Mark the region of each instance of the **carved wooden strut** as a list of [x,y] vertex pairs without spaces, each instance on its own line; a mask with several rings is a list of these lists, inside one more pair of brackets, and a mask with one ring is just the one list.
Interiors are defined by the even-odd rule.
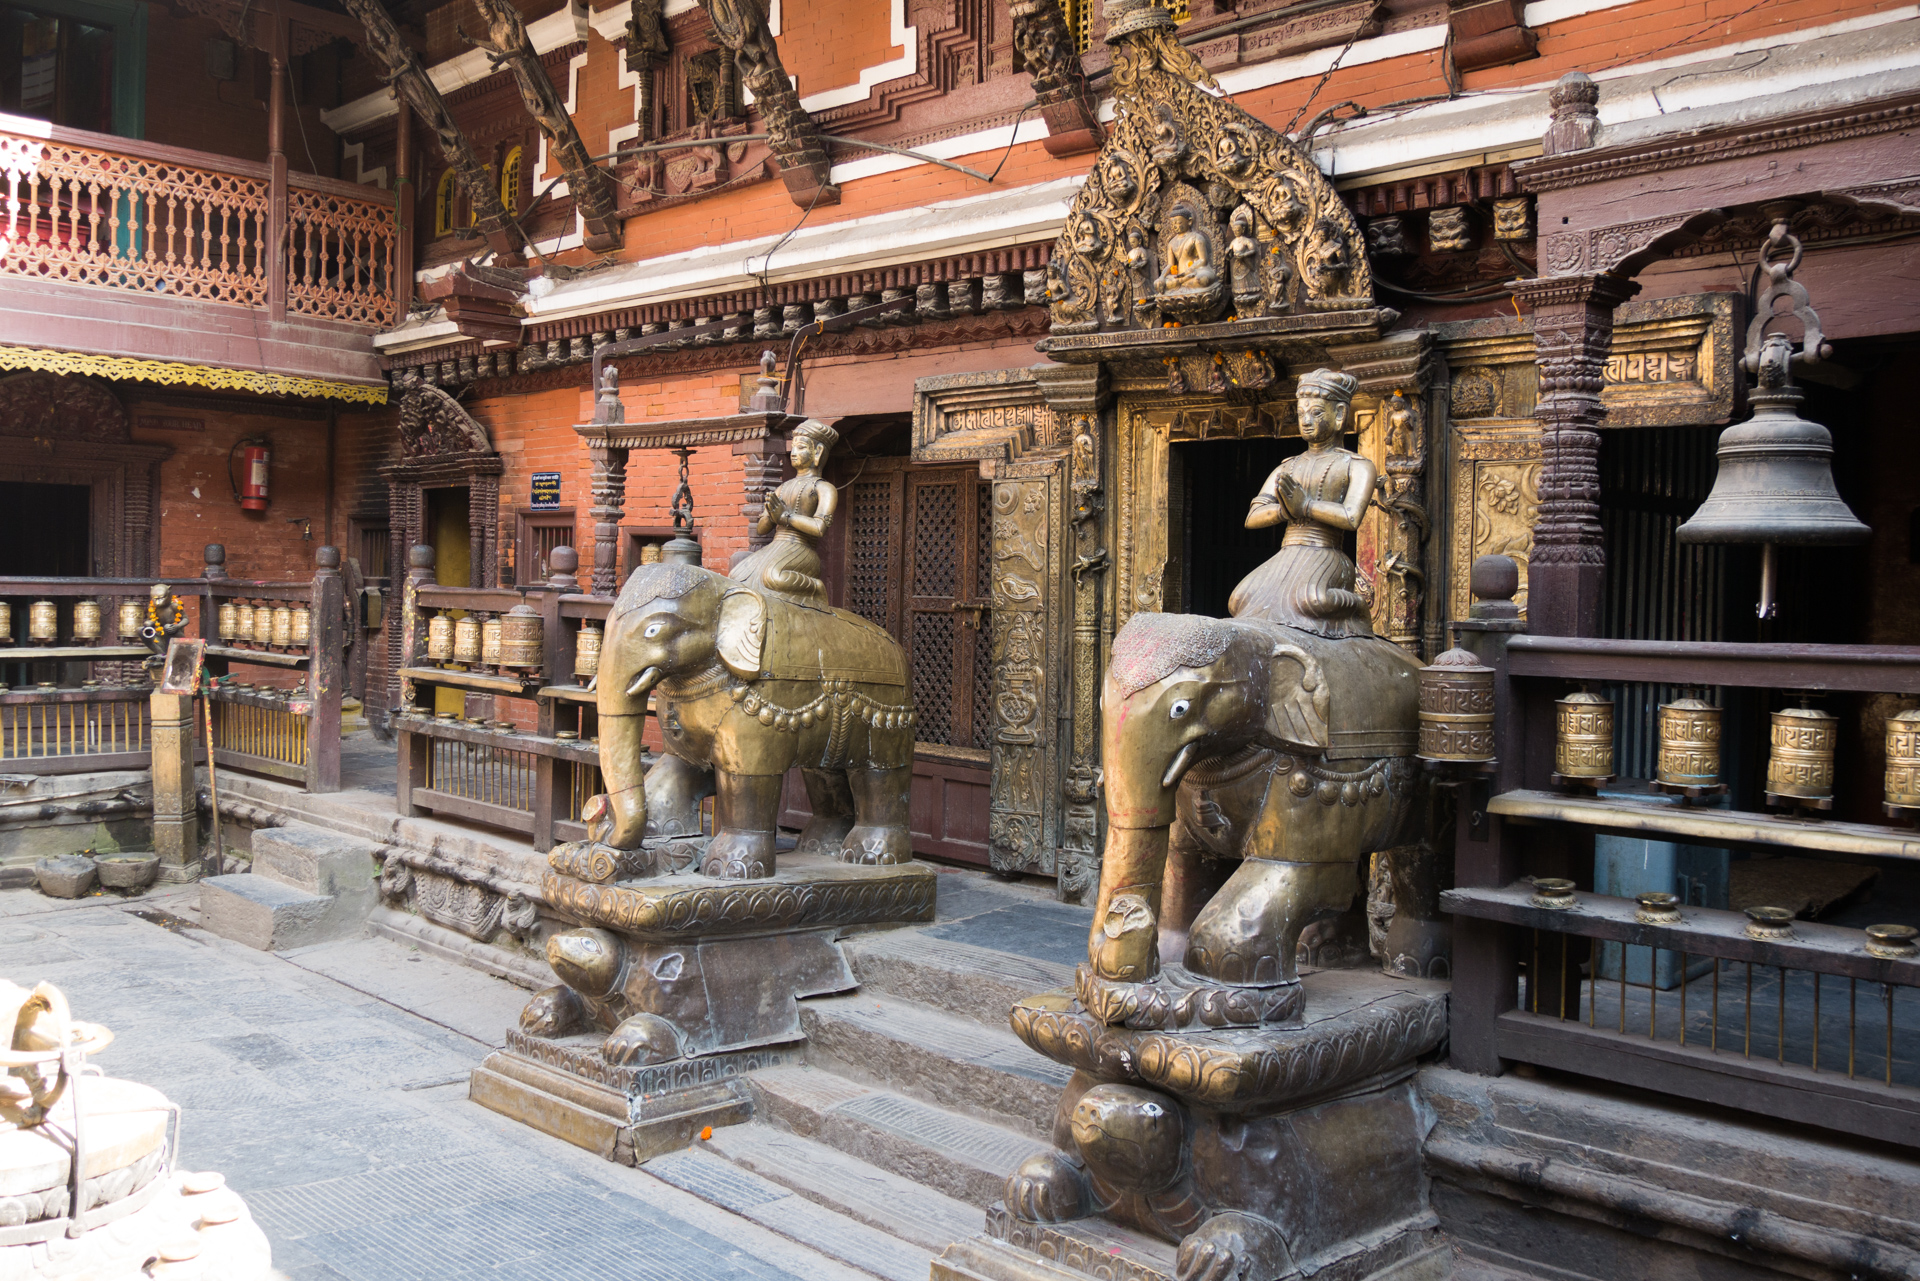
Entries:
[[782,63],[764,12],[756,0],[699,0],[713,24],[715,40],[734,55],[742,79],[763,119],[780,175],[795,203],[804,207],[839,203],[839,189],[829,183],[831,163],[812,116],[805,110]]
[[607,172],[596,166],[568,111],[533,47],[520,13],[506,0],[475,0],[488,29],[483,39],[460,32],[466,41],[487,53],[493,69],[510,69],[526,108],[552,142],[554,154],[565,174],[577,209],[582,219],[585,247],[602,253],[619,249],[623,243],[613,184]]
[[455,121],[438,91],[379,0],[344,0],[349,11],[359,20],[367,32],[369,48],[385,67],[384,79],[397,90],[434,131],[445,159],[456,170],[474,212],[474,226],[496,255],[518,257],[527,247],[526,235],[506,211],[492,177]]
[[1036,99],[1050,135],[1042,143],[1051,156],[1064,157],[1100,148],[1106,136],[1098,121],[1095,102],[1059,0],[1012,0],[1009,7],[1013,23],[1013,40],[1031,77]]

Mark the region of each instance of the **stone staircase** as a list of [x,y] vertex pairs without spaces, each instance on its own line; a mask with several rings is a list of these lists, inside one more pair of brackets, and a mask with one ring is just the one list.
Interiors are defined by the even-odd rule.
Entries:
[[202,879],[200,909],[208,930],[262,950],[280,951],[362,934],[378,901],[378,844],[303,823],[292,823],[285,826],[259,829],[252,836],[252,871]]
[[[1071,982],[1073,965],[941,937],[961,931],[951,923],[851,937],[844,943],[861,985],[854,994],[805,1001],[800,1008],[807,1039],[803,1064],[753,1073],[754,1121],[714,1130],[712,1138],[648,1162],[641,1168],[666,1181],[887,1281],[926,1281],[931,1261],[951,1244],[982,1232],[986,1207],[1000,1198],[1005,1179],[1021,1160],[1047,1146],[1054,1107],[1071,1071],[1032,1052],[1010,1032],[1005,1015],[1014,999]],[[1041,927],[1049,934],[1030,950],[1061,956],[1082,945],[1087,913],[1009,893],[1006,903],[1032,907],[987,924],[979,933],[991,938],[995,926]]]

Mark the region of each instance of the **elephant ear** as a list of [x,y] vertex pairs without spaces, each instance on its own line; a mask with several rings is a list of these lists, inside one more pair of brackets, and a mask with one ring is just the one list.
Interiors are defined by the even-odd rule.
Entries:
[[733,675],[744,680],[757,679],[763,673],[762,662],[766,638],[766,604],[759,594],[741,587],[726,591],[720,605],[716,628],[716,645],[720,658]]
[[1327,747],[1329,696],[1325,674],[1318,661],[1301,647],[1278,642],[1273,648],[1269,673],[1266,730],[1273,738],[1288,744],[1319,750]]

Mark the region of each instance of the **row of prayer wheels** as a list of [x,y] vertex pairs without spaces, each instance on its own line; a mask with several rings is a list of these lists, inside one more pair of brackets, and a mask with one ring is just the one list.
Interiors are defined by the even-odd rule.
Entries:
[[427,656],[433,662],[532,670],[540,668],[544,660],[544,623],[539,614],[523,602],[506,613],[482,621],[469,613],[456,620],[443,612],[428,619]]
[[[28,639],[34,643],[53,644],[58,640],[58,605],[50,599],[31,602],[28,611]],[[75,602],[72,613],[73,640],[78,641],[97,641],[102,636],[104,617],[100,602],[90,599],[82,599]],[[117,636],[124,642],[138,641],[146,617],[144,602],[136,598],[120,601],[117,612]],[[13,645],[11,605],[0,601],[0,645]]]
[[269,647],[276,649],[298,649],[307,647],[311,640],[311,613],[306,606],[273,605],[262,602],[239,601],[221,603],[217,617],[217,636],[228,645]]
[[[1468,651],[1456,648],[1442,654],[1419,674],[1419,756],[1428,761],[1486,765],[1495,761],[1493,672]],[[1800,705],[1771,712],[1765,794],[1772,805],[1831,808],[1839,718],[1817,709]],[[1721,769],[1722,710],[1690,696],[1660,706],[1657,713],[1658,753],[1653,787],[1691,798],[1725,790]],[[1614,706],[1610,699],[1583,689],[1556,701],[1555,783],[1596,787],[1614,780]],[[1885,726],[1885,804],[1889,813],[1920,810],[1920,708],[1889,717]]]

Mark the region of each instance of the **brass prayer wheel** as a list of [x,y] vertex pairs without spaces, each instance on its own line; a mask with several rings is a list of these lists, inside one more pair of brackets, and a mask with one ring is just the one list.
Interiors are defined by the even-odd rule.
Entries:
[[1838,718],[1817,709],[1803,707],[1778,710],[1770,718],[1770,749],[1765,786],[1766,796],[1789,803],[1831,802],[1834,779],[1834,758],[1837,741]]
[[1658,747],[1656,782],[1680,788],[1706,788],[1718,786],[1720,779],[1721,710],[1699,699],[1684,698],[1659,707],[1657,715]]
[[427,653],[430,660],[441,662],[450,660],[453,655],[453,621],[444,614],[436,614],[429,620],[427,638]]
[[29,630],[30,638],[36,641],[52,642],[55,638],[57,630],[57,607],[52,600],[34,601],[30,606],[29,617]]
[[576,635],[576,649],[572,673],[578,679],[589,680],[597,675],[601,651],[602,635],[601,628],[590,622],[584,622]]
[[11,605],[5,602],[0,602],[0,643],[11,644],[13,639],[11,633]]
[[1556,701],[1557,723],[1555,750],[1555,773],[1564,779],[1606,781],[1614,777],[1614,708],[1611,700],[1583,690]]
[[641,565],[661,563],[662,558],[662,545],[657,543],[644,543],[641,548]]
[[481,625],[481,654],[480,661],[485,664],[498,665],[501,661],[501,643],[503,627],[500,618],[494,616]]
[[455,621],[453,628],[453,661],[460,663],[472,664],[479,661],[480,649],[480,629],[478,621],[470,614]]
[[138,639],[144,619],[144,609],[138,600],[124,600],[119,603],[117,610],[117,635],[123,641]]
[[76,640],[95,640],[100,636],[102,623],[101,609],[97,601],[83,599],[75,602],[73,613],[73,632]]
[[307,607],[300,606],[292,608],[291,634],[291,644],[296,647],[305,647],[311,642],[311,612]]
[[266,604],[260,604],[255,607],[253,617],[252,639],[256,645],[268,646],[272,644],[274,610]]
[[217,620],[217,634],[221,640],[231,640],[236,638],[238,607],[230,601],[219,605]]
[[1885,804],[1890,807],[1905,808],[1920,808],[1920,709],[1912,709],[1887,718],[1885,726]]
[[501,665],[509,667],[531,669],[541,666],[543,659],[543,621],[537,612],[523,601],[504,616],[501,644]]
[[1441,654],[1418,674],[1419,734],[1417,755],[1422,759],[1436,761],[1488,762],[1494,760],[1494,670],[1480,664],[1473,654],[1457,647]]
[[251,642],[254,611],[251,603],[241,602],[234,606],[235,612],[234,629],[230,638],[238,642]]
[[292,643],[292,611],[290,607],[282,605],[273,609],[271,619],[271,644],[277,647],[290,647]]

